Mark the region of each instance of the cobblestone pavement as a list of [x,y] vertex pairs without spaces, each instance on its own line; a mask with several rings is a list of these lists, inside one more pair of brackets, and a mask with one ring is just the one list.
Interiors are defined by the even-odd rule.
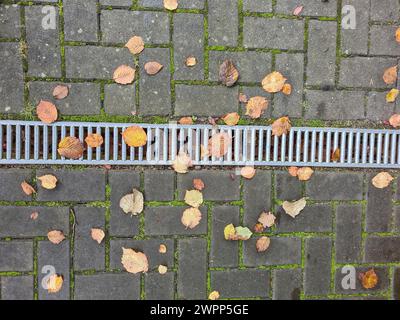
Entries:
[[[177,175],[169,169],[151,169],[47,168],[0,168],[0,299],[174,299],[204,299],[215,289],[225,298],[292,299],[400,299],[400,183],[381,191],[370,186],[372,172],[318,170],[308,183],[300,183],[284,170],[259,170],[253,180],[245,181],[228,169],[196,170],[186,175]],[[400,48],[393,39],[400,17],[400,2],[395,0],[180,0],[177,12],[164,11],[161,0],[79,0],[16,1],[0,0],[0,119],[35,119],[35,107],[41,98],[55,102],[62,120],[126,122],[167,122],[185,116],[198,116],[198,121],[232,112],[243,114],[240,124],[270,124],[272,118],[288,114],[295,125],[381,126],[394,112],[400,112],[400,103],[385,103],[385,93],[397,84],[388,87],[382,80],[383,70],[399,64]],[[256,253],[254,240],[243,242],[223,241],[223,227],[230,223],[253,226],[262,210],[271,210],[279,216],[277,227],[265,233],[272,238],[271,246],[265,254]],[[202,223],[193,230],[185,230],[179,220],[184,208],[183,193],[198,176],[206,183]],[[358,282],[355,290],[343,290],[341,268],[349,264],[355,266],[359,273],[374,267],[380,279],[377,288],[363,289]],[[144,251],[149,258],[151,270],[142,276],[125,273],[120,262],[122,245]],[[260,85],[263,76],[276,69],[288,78],[294,89],[290,96],[265,94]],[[127,217],[119,208],[119,199],[134,187],[140,188],[145,194],[145,212],[139,217]],[[262,95],[271,102],[262,119],[252,121],[244,116],[245,110],[237,98],[240,92],[250,96]],[[233,59],[240,72],[239,84],[230,89],[218,83],[219,64],[228,57]],[[42,267],[52,264],[64,278],[64,285],[60,293],[50,294],[41,287]],[[119,86],[112,81],[113,70],[123,64],[137,67],[138,78],[133,85]],[[298,199],[302,196],[309,197],[307,208],[294,220],[282,214],[281,201]],[[356,8],[357,26],[354,31],[341,28],[342,7],[349,4]],[[50,192],[36,185],[36,176],[54,171],[60,182],[59,187]],[[132,35],[142,35],[147,47],[140,56],[133,56],[123,46]],[[51,95],[53,87],[61,83],[70,85],[70,94],[65,100],[55,101]],[[50,12],[48,6],[55,9],[57,21],[55,29],[44,30],[41,25],[43,17]],[[145,62],[157,60],[165,66],[160,73],[152,77],[143,72]],[[53,245],[46,238],[47,231],[62,230],[68,238],[59,245]],[[106,230],[105,240],[100,246],[90,238],[89,230],[94,226]],[[25,196],[20,187],[22,180],[30,181],[39,191],[33,197]],[[195,56],[199,63],[193,68],[185,67],[187,56]],[[293,16],[293,9],[302,2],[305,6],[300,16]],[[162,276],[156,271],[159,264],[167,265],[169,272]],[[163,243],[168,249],[166,254],[158,254],[158,246]],[[39,219],[32,221],[29,214],[39,211]]]

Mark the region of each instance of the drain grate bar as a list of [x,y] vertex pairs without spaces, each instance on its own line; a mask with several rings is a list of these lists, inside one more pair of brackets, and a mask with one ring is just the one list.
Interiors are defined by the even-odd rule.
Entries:
[[[136,148],[127,146],[121,136],[122,132],[132,124],[65,122],[59,122],[49,125],[37,122],[2,120],[0,124],[0,164],[46,164],[113,165],[170,165],[180,150],[187,152],[195,165],[212,166],[241,166],[245,165],[268,166],[304,166],[327,167],[380,168],[400,168],[400,131],[392,130],[333,128],[293,128],[288,134],[281,137],[273,136],[270,127],[260,126],[230,126],[158,124],[138,124],[147,132],[147,143],[144,147]],[[71,160],[61,157],[57,151],[58,144],[65,136],[76,136],[82,141],[89,133],[97,133],[103,136],[104,144],[97,148],[87,148],[79,160]],[[232,139],[232,143],[223,157],[209,157],[202,154],[202,149],[207,147],[209,139],[216,133],[227,133]],[[332,160],[332,154],[340,148],[340,156],[337,162]]]

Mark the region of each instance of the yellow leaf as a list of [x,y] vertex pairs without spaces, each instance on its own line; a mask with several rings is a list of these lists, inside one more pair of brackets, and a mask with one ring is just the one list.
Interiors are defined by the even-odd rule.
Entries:
[[148,260],[145,254],[141,252],[137,252],[132,249],[129,249],[123,248],[122,247],[123,253],[121,260],[122,265],[123,265],[127,272],[135,274],[141,272],[145,273],[148,271],[149,263],[148,265]]
[[228,224],[224,229],[224,234],[225,240],[231,240],[235,237],[236,233],[236,232],[235,228],[233,224]]
[[208,298],[210,299],[208,300],[215,300],[219,299],[220,295],[218,291],[214,291],[210,293]]
[[382,189],[388,187],[390,184],[394,179],[389,173],[385,172],[381,172],[372,179],[372,184],[377,188]]
[[262,86],[264,90],[270,93],[276,93],[282,90],[287,79],[283,77],[283,75],[279,72],[275,71],[267,75],[262,81]]
[[126,129],[122,134],[124,140],[127,145],[131,147],[141,147],[147,144],[147,136],[146,132],[142,127],[136,126],[131,126]]
[[397,29],[395,35],[396,40],[400,45],[400,27],[398,28]]
[[63,283],[63,277],[60,275],[56,274],[52,274],[47,280],[47,287],[48,293],[56,293],[60,291],[62,287]]
[[292,202],[285,201],[282,206],[285,212],[293,218],[294,218],[305,208],[306,204],[306,198],[305,198],[300,199],[300,200]]
[[136,189],[133,189],[132,193],[126,195],[120,199],[120,207],[126,214],[131,213],[129,214],[135,215],[139,214],[143,212],[144,206],[144,197],[142,193]]
[[55,189],[57,184],[57,178],[53,175],[43,175],[45,176],[38,177],[38,179],[41,183],[42,187],[49,190]]
[[197,190],[189,190],[191,191],[186,191],[185,197],[184,199],[185,203],[193,207],[198,208],[203,202],[203,196],[201,192]]
[[386,102],[391,103],[395,102],[395,101],[399,94],[399,90],[397,89],[391,89],[387,95],[386,96]]
[[168,270],[168,269],[167,267],[163,265],[159,265],[158,270],[159,274],[166,274]]
[[202,217],[201,211],[197,208],[189,208],[184,211],[181,220],[182,224],[187,228],[192,229],[199,225],[200,221]]
[[164,8],[168,10],[176,10],[178,7],[178,0],[165,0],[163,1],[164,5]]

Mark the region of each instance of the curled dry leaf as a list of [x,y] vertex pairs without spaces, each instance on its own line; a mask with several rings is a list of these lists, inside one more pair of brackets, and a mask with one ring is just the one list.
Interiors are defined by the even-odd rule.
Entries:
[[253,119],[258,119],[264,112],[268,107],[268,100],[265,98],[260,96],[256,96],[249,99],[246,105],[246,115]]
[[276,217],[270,212],[262,212],[259,217],[258,220],[258,222],[262,224],[264,228],[268,228],[272,227],[275,223]]
[[214,291],[210,293],[208,299],[211,300],[218,300],[220,296],[219,292],[218,291]]
[[33,220],[37,220],[39,216],[39,213],[37,212],[32,212],[30,216],[30,219]]
[[166,274],[168,270],[168,269],[167,267],[163,265],[159,265],[158,270],[159,274]]
[[385,172],[381,172],[372,179],[372,183],[374,187],[381,189],[388,187],[390,184],[394,179],[389,173]]
[[291,123],[288,117],[286,116],[284,117],[282,117],[273,122],[272,127],[272,135],[280,137],[281,136],[284,134],[287,135],[291,128]]
[[288,173],[293,177],[297,177],[299,168],[297,167],[291,166],[293,167],[289,167],[288,169]]
[[159,253],[164,254],[167,252],[167,248],[166,245],[162,244],[160,244],[159,249]]
[[245,94],[241,93],[240,93],[238,98],[239,102],[243,103],[247,103],[248,102],[248,98]]
[[389,120],[389,123],[392,127],[396,128],[400,127],[400,114],[394,114],[394,116],[393,114]]
[[222,132],[224,133],[219,133],[215,134],[209,139],[208,144],[208,151],[211,156],[218,157],[223,157],[228,151],[232,144],[232,138],[228,133]]
[[305,208],[306,204],[306,198],[305,198],[300,199],[300,200],[292,202],[285,201],[282,206],[285,212],[293,218],[294,218]]
[[203,202],[203,196],[201,192],[197,190],[189,190],[191,191],[186,191],[185,197],[184,199],[185,203],[195,208],[198,208]]
[[144,49],[144,44],[143,39],[139,36],[133,36],[125,45],[125,47],[133,54],[137,54],[141,53]]
[[113,79],[116,83],[124,85],[129,84],[130,84],[134,81],[135,77],[136,70],[129,66],[125,65],[121,65],[115,70],[113,75]]
[[192,160],[189,155],[185,152],[184,151],[180,151],[173,162],[172,166],[174,170],[178,173],[184,174],[188,172],[188,168],[191,167],[192,167]]
[[304,8],[304,6],[299,6],[295,8],[293,12],[293,15],[297,16],[300,15]]
[[391,103],[395,102],[397,97],[398,97],[399,94],[399,90],[397,89],[392,89],[387,93],[386,98],[386,102]]
[[158,62],[154,61],[150,61],[152,62],[147,62],[144,67],[147,74],[150,75],[154,75],[158,73],[163,67],[163,65]]
[[297,176],[300,181],[308,181],[310,179],[314,172],[310,167],[304,167],[299,169],[298,168],[298,172]]
[[395,38],[398,44],[399,43],[400,45],[400,27],[398,28],[397,29],[395,33]]
[[58,244],[62,242],[65,238],[65,237],[62,231],[57,230],[53,230],[53,231],[48,232],[47,236],[49,241],[54,244]]
[[85,141],[89,147],[94,148],[96,148],[100,146],[104,143],[103,137],[99,134],[95,133],[93,134],[89,134],[85,139]]
[[61,140],[58,146],[58,153],[62,156],[69,159],[78,159],[82,156],[84,151],[84,147],[80,140],[78,138],[74,137],[65,137],[65,138]]
[[101,229],[97,228],[92,228],[91,231],[91,236],[93,240],[95,240],[98,244],[102,244],[101,243],[105,236],[105,232]]
[[280,72],[274,71],[266,76],[262,81],[262,86],[264,90],[270,93],[276,93],[282,90],[287,79],[283,77],[283,76]]
[[285,83],[282,89],[282,93],[286,95],[290,95],[292,92],[292,86],[290,84],[286,83]]
[[164,6],[165,9],[170,10],[176,10],[178,7],[178,0],[163,0]]
[[57,178],[53,175],[45,175],[37,178],[41,183],[42,187],[49,190],[52,190],[56,188],[57,182],[58,181]]
[[144,273],[148,271],[148,267],[149,267],[147,256],[143,253],[141,252],[137,252],[132,249],[130,249],[122,248],[123,252],[123,254],[121,260],[122,265],[123,265],[127,272],[135,274],[142,272]]
[[200,179],[194,179],[193,181],[193,185],[196,190],[202,191],[205,187],[204,182]]
[[192,229],[196,227],[200,223],[202,216],[201,211],[197,208],[189,208],[184,211],[181,220],[182,224],[187,228]]
[[131,126],[124,130],[122,134],[124,140],[127,145],[131,147],[141,147],[147,144],[147,136],[146,132],[142,127],[138,126]]
[[236,233],[236,232],[235,228],[233,224],[228,224],[224,229],[224,234],[225,240],[234,240]]
[[30,184],[25,181],[24,180],[21,184],[21,187],[23,191],[26,195],[33,195],[31,194],[36,193],[36,191]]
[[397,79],[397,66],[393,66],[385,70],[383,77],[384,82],[389,85],[391,85],[395,83]]
[[236,112],[232,112],[234,113],[229,113],[225,115],[222,119],[226,125],[230,126],[234,126],[237,125],[240,119],[240,115]]
[[58,117],[58,112],[56,106],[52,103],[48,101],[42,100],[41,100],[37,106],[36,110],[38,118],[43,122],[47,124],[50,124],[56,121]]
[[366,289],[371,289],[375,288],[378,283],[379,278],[378,277],[378,276],[374,270],[375,269],[371,269],[364,273],[360,273],[359,276],[362,286]]
[[53,97],[58,100],[61,100],[67,97],[69,93],[69,87],[64,85],[59,85],[55,87],[52,94],[53,94]]
[[188,57],[187,57],[185,61],[185,65],[188,67],[192,67],[196,65],[197,63],[197,59],[195,57],[191,56],[190,56]]
[[194,123],[192,117],[182,117],[178,122],[179,124],[184,125],[192,125]]
[[234,64],[231,60],[227,59],[221,64],[219,72],[219,78],[222,83],[228,87],[230,87],[234,85],[237,81],[239,77],[239,73]]
[[340,148],[336,148],[338,149],[335,149],[331,156],[331,160],[334,162],[336,162],[340,160],[341,152]]
[[255,176],[256,172],[256,169],[254,167],[246,166],[248,167],[243,167],[241,170],[241,176],[245,178],[246,179],[251,179]]
[[136,189],[135,190],[134,188],[132,193],[126,195],[120,199],[120,208],[125,212],[123,213],[135,215],[139,214],[143,211],[144,205],[144,198],[142,193]]
[[260,237],[256,242],[256,246],[257,252],[265,252],[268,248],[270,245],[270,238],[263,236],[264,237]]
[[47,282],[46,282],[48,293],[56,293],[60,291],[63,285],[63,282],[64,280],[62,275],[54,274],[52,274],[47,278]]

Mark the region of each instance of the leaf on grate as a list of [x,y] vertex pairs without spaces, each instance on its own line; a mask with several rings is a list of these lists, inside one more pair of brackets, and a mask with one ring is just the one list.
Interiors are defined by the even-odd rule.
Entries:
[[141,147],[147,144],[147,136],[146,132],[142,127],[138,126],[131,126],[124,130],[122,134],[124,140],[127,145],[131,147]]
[[264,90],[270,93],[276,93],[282,90],[287,79],[283,77],[283,76],[280,72],[274,71],[266,76],[262,81],[262,86]]
[[98,228],[92,228],[91,231],[91,235],[92,239],[96,241],[100,245],[105,236],[105,233],[102,229]]
[[292,166],[288,168],[288,173],[293,177],[297,177],[299,168],[294,166]]
[[270,212],[262,212],[259,217],[258,220],[258,222],[262,224],[264,228],[268,228],[272,227],[275,223],[276,217]]
[[54,244],[58,244],[62,242],[65,238],[65,236],[63,232],[58,230],[54,230],[49,232],[48,232],[47,236],[49,241]]
[[191,191],[186,191],[185,197],[184,199],[185,203],[193,207],[198,208],[203,202],[203,196],[201,192],[197,190],[189,190]]
[[125,45],[125,47],[129,49],[129,51],[133,54],[137,54],[141,53],[144,49],[144,44],[143,39],[139,36],[133,36]]
[[182,117],[178,122],[179,124],[184,125],[192,125],[194,123],[192,117]]
[[55,274],[51,274],[47,279],[46,285],[47,287],[48,293],[56,293],[60,291],[63,285],[64,280],[62,275]]
[[399,94],[399,90],[397,89],[392,89],[387,93],[386,98],[386,102],[391,103],[395,102],[397,97],[398,97]]
[[314,172],[310,167],[305,167],[298,169],[297,176],[300,181],[308,181],[310,179]]
[[91,134],[89,134],[85,139],[86,144],[90,147],[92,148],[96,148],[100,146],[104,143],[103,137],[99,134],[95,133]]
[[395,114],[391,116],[389,120],[389,124],[393,127],[396,128],[400,127],[400,114]]
[[21,184],[21,187],[23,191],[26,195],[33,195],[31,194],[36,193],[36,191],[30,184],[25,181],[24,180]]
[[52,190],[56,188],[57,182],[58,181],[56,177],[53,175],[45,175],[37,178],[41,183],[42,187],[48,190]]
[[384,82],[389,85],[391,85],[395,83],[397,79],[397,66],[393,66],[385,70],[383,77]]
[[197,208],[189,208],[184,211],[181,220],[182,224],[187,228],[192,229],[196,227],[200,223],[202,216],[201,211]]
[[260,237],[256,242],[256,248],[257,252],[264,252],[269,248],[271,240],[268,237],[264,236],[262,237]]
[[341,156],[341,152],[340,148],[336,148],[338,149],[335,149],[331,156],[331,160],[334,162],[338,162],[339,161]]
[[378,174],[372,179],[372,183],[374,187],[381,189],[388,187],[394,179],[389,173],[385,172],[382,172]]
[[230,87],[234,85],[237,81],[239,77],[239,73],[234,64],[232,60],[226,59],[220,66],[219,74],[219,78],[222,83],[228,87]]
[[290,84],[286,83],[285,83],[282,89],[282,93],[286,95],[290,95],[292,92],[292,86]]
[[154,75],[158,73],[163,67],[163,65],[156,61],[150,61],[152,62],[147,62],[144,67],[147,74],[150,75]]
[[130,84],[134,81],[135,77],[136,70],[129,66],[125,65],[121,65],[115,70],[113,75],[113,79],[116,83],[124,85],[129,84]]
[[374,269],[371,269],[364,273],[360,273],[359,276],[362,286],[366,289],[372,289],[376,287],[379,279],[377,274],[375,273]]
[[52,103],[48,101],[42,100],[41,100],[37,106],[36,110],[38,118],[39,118],[43,123],[50,124],[56,121],[58,117],[58,112],[56,106]]
[[197,59],[195,57],[191,56],[190,56],[188,57],[187,57],[185,61],[185,65],[188,67],[192,67],[196,65],[197,63]]
[[61,140],[58,146],[58,153],[62,156],[69,159],[78,159],[82,156],[84,151],[84,147],[80,140],[78,138],[69,136]]
[[173,162],[172,166],[174,170],[178,173],[184,174],[188,172],[189,167],[192,167],[192,160],[186,152],[182,151],[180,151]]
[[169,10],[173,11],[171,10],[176,10],[178,7],[178,0],[163,0],[164,6],[165,9]]
[[143,211],[144,205],[144,198],[142,193],[136,189],[133,189],[132,193],[126,195],[120,199],[120,207],[123,211],[124,213],[129,214],[135,215],[139,214]]
[[148,272],[149,265],[147,257],[144,253],[140,252],[137,252],[132,249],[130,249],[122,248],[123,252],[122,259],[121,257],[121,262],[127,272],[135,274],[143,272],[144,273]]
[[232,140],[231,136],[227,133],[223,132],[224,133],[219,133],[215,134],[209,139],[208,144],[208,151],[211,156],[218,157],[222,157],[228,152],[229,148],[231,148],[232,144]]
[[230,126],[234,126],[237,125],[240,119],[240,115],[236,112],[232,112],[234,113],[229,113],[225,115],[222,119],[226,125]]
[[272,127],[272,135],[280,137],[281,136],[284,134],[287,135],[291,128],[291,123],[288,117],[286,116],[284,117],[282,117],[273,122]]
[[241,170],[241,176],[245,178],[245,179],[249,179],[249,180],[253,178],[254,177],[256,173],[256,169],[254,167],[248,166],[247,167],[243,167]]
[[256,96],[249,99],[246,105],[246,115],[253,119],[258,119],[264,112],[268,107],[268,100],[263,97],[259,96]]
[[193,185],[196,190],[202,191],[205,187],[205,186],[204,182],[200,179],[196,178],[197,179],[193,179]]
[[69,95],[69,87],[64,85],[59,85],[55,87],[52,94],[53,94],[53,97],[58,100],[61,100],[65,98]]
[[306,204],[306,198],[302,198],[302,199],[295,201],[294,202],[284,201],[282,206],[285,212],[293,218],[294,218],[305,208]]
[[212,291],[209,295],[208,299],[211,300],[218,300],[220,296],[219,292],[217,291]]

